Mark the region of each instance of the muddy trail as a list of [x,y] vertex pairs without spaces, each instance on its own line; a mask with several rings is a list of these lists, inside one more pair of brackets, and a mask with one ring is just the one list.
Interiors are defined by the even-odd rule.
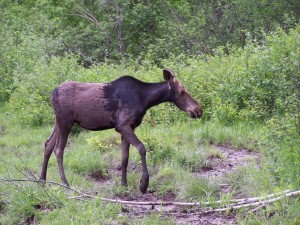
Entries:
[[[158,213],[166,217],[173,218],[176,224],[212,224],[216,225],[223,224],[237,224],[237,216],[233,213],[223,213],[199,211],[199,206],[194,208],[174,205],[160,206],[162,205],[123,205],[123,212],[133,219],[137,217],[142,217],[153,212]],[[195,173],[198,176],[203,177],[209,180],[212,179],[221,179],[229,174],[234,172],[237,169],[248,165],[251,163],[259,164],[259,154],[255,152],[246,149],[236,150],[227,147],[213,146],[215,148],[221,153],[222,157],[214,157],[210,158],[211,166]],[[155,193],[148,193],[146,194],[139,194],[132,197],[119,197],[117,200],[143,202],[176,202],[176,196],[172,195],[172,194],[161,197],[156,196]],[[220,186],[220,194],[225,193],[223,194],[229,193],[232,189],[230,184],[225,183]],[[98,186],[102,184],[109,181],[98,180]]]

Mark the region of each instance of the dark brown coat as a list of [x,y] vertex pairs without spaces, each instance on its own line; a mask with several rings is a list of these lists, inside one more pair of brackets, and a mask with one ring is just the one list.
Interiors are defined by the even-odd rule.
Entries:
[[122,77],[110,83],[95,83],[65,82],[53,90],[51,97],[51,101],[55,115],[55,124],[53,132],[45,144],[44,160],[40,180],[46,180],[47,166],[51,153],[54,151],[57,158],[61,178],[64,184],[68,185],[63,166],[63,154],[72,125],[75,123],[84,128],[90,130],[102,130],[114,128],[121,134],[122,144],[122,185],[127,185],[127,168],[130,143],[137,148],[141,156],[143,173],[140,185],[140,189],[142,193],[146,193],[149,181],[149,176],[146,163],[146,150],[143,144],[134,133],[134,129],[140,125],[147,110],[152,107],[163,102],[173,102],[177,107],[186,112],[193,118],[198,118],[202,116],[202,108],[200,104],[190,96],[183,86],[176,78],[172,70],[166,68],[163,72],[165,82],[157,83],[146,83],[129,76]]

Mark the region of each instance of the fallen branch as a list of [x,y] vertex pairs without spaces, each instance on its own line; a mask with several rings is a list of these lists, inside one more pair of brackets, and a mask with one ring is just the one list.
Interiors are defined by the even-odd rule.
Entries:
[[69,186],[56,182],[52,181],[38,180],[33,180],[17,179],[10,179],[0,178],[0,181],[13,182],[24,182],[41,183],[46,183],[60,186],[61,187],[68,189],[81,195],[82,196],[91,198],[92,197],[94,196],[87,194],[81,192],[74,189]]
[[[250,207],[255,207],[255,208],[247,212],[247,214],[256,211],[261,208],[269,204],[280,200],[284,198],[300,195],[300,191],[294,191],[289,193],[281,195],[281,196],[267,200],[261,201],[246,204],[227,206],[229,207],[218,208],[214,208],[210,207],[206,208],[201,208],[196,212],[192,212],[188,211],[183,213],[184,212],[163,212],[163,210],[157,209],[156,208],[157,212],[162,213],[165,215],[176,216],[187,216],[185,215],[192,216],[197,216],[205,214],[213,213],[230,212],[231,212],[238,209]],[[131,212],[128,214],[149,214],[154,212],[150,210],[145,210],[143,211],[137,211]],[[176,205],[178,204],[174,204],[172,205]]]
[[[156,206],[154,205],[167,206],[171,205],[178,206],[207,206],[211,205],[220,204],[226,205],[227,201],[223,201],[205,202],[175,202],[163,201],[149,202],[129,201],[114,199],[105,198],[101,198],[102,201],[117,203],[128,205],[149,205]],[[278,193],[272,194],[265,197],[248,198],[240,199],[236,199],[228,201],[228,203],[236,203],[234,204],[229,204],[229,206],[247,205],[248,204],[259,202],[263,202],[267,200],[268,199],[272,200],[275,198],[271,199],[271,198],[275,196],[281,196],[280,199],[284,197],[288,197],[300,194],[300,191],[296,191],[292,192],[288,190],[287,190],[280,193]]]
[[[217,208],[211,207],[206,207],[198,210],[201,210],[195,213],[187,212],[190,214],[195,215],[199,215],[207,213],[218,212],[226,212],[235,210],[243,208],[247,208],[256,207],[253,209],[248,211],[248,213],[256,211],[266,205],[273,203],[282,199],[296,196],[300,195],[300,190],[294,191],[286,190],[281,192],[268,195],[264,197],[245,198],[241,199],[235,199],[227,201],[223,201],[201,202],[183,202],[161,201],[152,201],[148,202],[134,201],[128,201],[117,199],[101,198],[102,201],[120,204],[126,205],[145,206],[171,206],[169,205],[178,206],[186,206],[190,207],[195,206],[206,206],[223,205],[224,207]],[[53,181],[42,181],[32,180],[12,179],[8,179],[0,178],[0,181],[13,182],[24,182],[43,183],[47,183],[60,186],[64,188],[68,189],[80,195],[78,196],[67,197],[70,199],[78,199],[83,200],[83,198],[92,198],[97,195],[94,195],[83,193],[63,184],[58,183]],[[179,213],[169,212],[164,212],[165,215],[176,215]],[[144,210],[139,212],[132,212],[135,214],[146,213]],[[181,215],[187,214],[186,212]]]

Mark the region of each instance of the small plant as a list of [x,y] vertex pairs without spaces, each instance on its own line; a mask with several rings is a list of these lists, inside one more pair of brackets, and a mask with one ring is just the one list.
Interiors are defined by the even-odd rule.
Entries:
[[202,178],[198,178],[194,176],[189,176],[189,179],[185,178],[184,179],[184,185],[180,186],[178,195],[177,195],[179,199],[186,199],[192,201],[194,200],[199,201],[205,201],[209,199],[215,199],[217,198],[219,189],[217,184],[207,180],[208,179]]
[[91,174],[103,177],[104,178],[108,176],[107,172],[108,168],[108,163],[104,160],[103,155],[99,154],[99,152],[92,151],[88,149],[87,150],[84,146],[81,149],[77,148],[76,151],[68,152],[66,154],[66,159],[65,157],[66,165],[66,166],[78,174],[82,174],[84,175],[91,176]]
[[196,148],[192,149],[187,149],[183,148],[177,150],[175,155],[174,158],[179,164],[181,166],[184,168],[188,169],[193,172],[198,171],[204,166],[205,167],[207,166],[205,160],[204,154],[203,153],[200,149]]
[[179,167],[179,166],[167,163],[165,165],[161,167],[157,174],[153,177],[152,183],[150,185],[150,191],[154,192],[160,196],[171,195],[175,195],[176,191],[176,183],[179,182],[178,180],[181,175],[182,168]]
[[101,152],[107,152],[113,149],[113,148],[120,147],[121,143],[120,142],[120,137],[115,135],[113,135],[105,139],[104,140],[100,134],[95,136],[94,136],[90,138],[86,139],[87,142],[92,148]]

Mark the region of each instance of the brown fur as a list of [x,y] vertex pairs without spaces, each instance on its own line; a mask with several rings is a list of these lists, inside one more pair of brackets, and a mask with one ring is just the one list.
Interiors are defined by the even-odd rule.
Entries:
[[134,129],[139,126],[146,112],[149,108],[166,101],[173,102],[177,107],[186,112],[193,118],[198,118],[202,116],[202,108],[200,104],[191,97],[180,82],[175,77],[173,71],[169,69],[163,70],[165,82],[157,83],[145,83],[128,76],[122,77],[110,83],[95,83],[65,82],[52,91],[51,100],[55,115],[55,123],[53,132],[45,143],[45,147],[44,160],[40,180],[46,180],[47,167],[49,159],[54,150],[57,159],[60,175],[64,184],[68,185],[63,166],[63,154],[72,125],[76,123],[82,127],[89,130],[102,130],[114,128],[121,134],[122,146],[122,185],[127,185],[127,169],[129,150],[130,144],[136,147],[141,156],[142,164],[142,177],[140,187],[141,192],[146,193],[149,181],[149,176],[146,163],[146,150],[143,144],[134,133]]

